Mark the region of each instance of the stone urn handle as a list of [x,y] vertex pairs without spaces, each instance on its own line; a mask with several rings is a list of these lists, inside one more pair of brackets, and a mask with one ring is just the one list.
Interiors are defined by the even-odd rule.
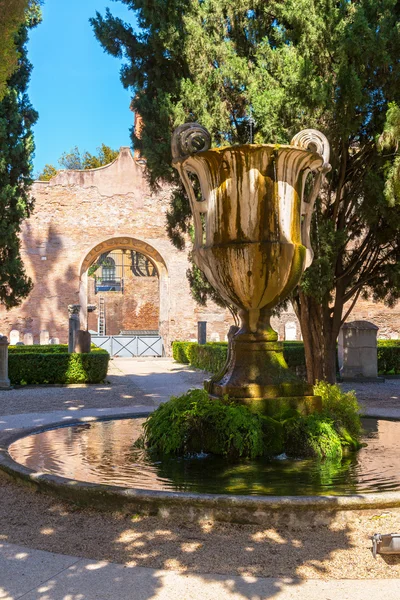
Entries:
[[195,227],[195,237],[197,245],[201,245],[203,241],[202,230],[202,215],[208,212],[208,204],[202,189],[202,200],[198,200],[187,169],[182,167],[182,162],[188,157],[200,152],[209,150],[211,146],[211,136],[207,129],[197,123],[193,122],[181,125],[173,132],[171,144],[172,157],[174,166],[178,171],[182,182],[190,199]]
[[291,145],[297,147],[305,149],[318,154],[322,157],[324,162],[315,175],[313,187],[310,193],[305,197],[304,193],[307,177],[304,176],[301,211],[302,218],[301,233],[302,243],[306,248],[306,255],[305,268],[309,267],[312,262],[314,253],[311,245],[310,232],[312,215],[316,199],[320,191],[324,175],[331,170],[331,166],[329,162],[330,154],[330,146],[326,136],[317,130],[313,129],[305,129],[296,134],[291,141]]

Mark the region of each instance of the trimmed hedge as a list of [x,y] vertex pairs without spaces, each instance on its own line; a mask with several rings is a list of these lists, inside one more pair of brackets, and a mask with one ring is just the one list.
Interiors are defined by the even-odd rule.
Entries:
[[68,345],[64,344],[44,345],[35,344],[33,345],[10,345],[8,349],[10,354],[26,354],[24,353],[33,354],[43,354],[48,353],[53,354],[64,353],[68,353]]
[[[196,342],[186,342],[176,341],[172,343],[173,357],[176,361],[185,364],[189,364],[199,369],[205,370],[212,373],[217,373],[224,365],[226,361],[228,344],[225,342],[217,342],[200,345]],[[291,341],[283,343],[284,349],[284,356],[289,368],[293,369],[305,366],[305,361],[304,346],[302,342]]]
[[[217,373],[225,364],[227,353],[227,342],[222,342],[208,343],[204,345],[200,345],[196,342],[188,342],[176,341],[172,343],[173,354],[173,358],[178,362],[185,364],[190,364],[195,367],[213,373]],[[400,340],[378,340],[378,372],[382,375],[400,374]],[[299,367],[305,368],[305,356],[304,345],[302,341],[285,341],[283,344],[283,351],[285,359],[290,369],[295,369]]]
[[[99,348],[85,354],[69,353],[54,346],[49,347],[57,350],[51,352],[46,345],[39,347],[48,349],[39,353],[36,349],[32,352],[23,351],[10,353],[8,362],[10,383],[16,385],[42,384],[100,383],[107,377],[108,366],[110,355],[104,350]],[[17,350],[24,347],[18,345]]]
[[400,340],[378,340],[378,372],[383,375],[400,374]]

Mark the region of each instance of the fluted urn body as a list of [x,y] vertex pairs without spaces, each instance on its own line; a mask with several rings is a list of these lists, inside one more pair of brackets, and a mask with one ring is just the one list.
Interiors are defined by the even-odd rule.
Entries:
[[[241,325],[239,331],[231,332],[230,349],[227,363],[222,372],[208,383],[209,393],[218,396],[229,395],[263,412],[272,413],[288,405],[310,410],[318,404],[318,399],[312,396],[312,389],[298,379],[289,371],[283,358],[282,347],[270,325],[271,309],[290,294],[298,283],[304,269],[312,261],[312,252],[309,240],[309,229],[314,200],[318,192],[323,172],[328,170],[329,146],[325,137],[315,130],[306,130],[295,136],[290,145],[243,145],[210,149],[209,133],[197,124],[185,124],[175,132],[173,142],[174,165],[178,170],[190,198],[195,227],[194,260],[223,298],[239,310]],[[305,184],[311,173],[311,192],[304,198]]]

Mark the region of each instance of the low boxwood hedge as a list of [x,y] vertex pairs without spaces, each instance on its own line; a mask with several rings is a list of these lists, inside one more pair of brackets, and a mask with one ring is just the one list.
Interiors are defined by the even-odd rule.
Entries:
[[[82,354],[75,353],[71,354],[54,346],[38,346],[45,350],[39,353],[35,348],[32,353],[25,350],[21,352],[11,351],[9,355],[9,377],[12,384],[17,385],[40,384],[62,384],[85,383],[100,383],[106,378],[110,356],[105,350],[98,348],[93,349],[90,353]],[[18,350],[23,347],[18,345]],[[53,347],[53,352],[48,349]]]
[[400,374],[400,340],[378,340],[378,346],[377,350],[378,354],[378,373],[385,375]]
[[[185,364],[190,364],[195,367],[212,373],[216,373],[223,367],[226,360],[227,352],[227,342],[209,343],[200,346],[197,342],[188,342],[176,341],[172,343],[173,353],[173,358],[178,362]],[[382,375],[400,374],[400,340],[378,340],[378,372]],[[304,343],[301,341],[283,341],[284,356],[289,368],[295,370],[299,367],[305,368],[305,358]]]
[[41,354],[48,353],[53,354],[64,353],[68,353],[68,344],[55,344],[43,345],[35,344],[33,345],[10,345],[8,349],[10,354],[20,354],[24,353],[33,354]]

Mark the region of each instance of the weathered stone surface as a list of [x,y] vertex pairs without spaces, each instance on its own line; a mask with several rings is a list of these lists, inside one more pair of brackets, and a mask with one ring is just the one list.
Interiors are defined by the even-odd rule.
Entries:
[[10,345],[16,345],[20,340],[20,332],[17,330],[12,330],[10,333]]
[[338,348],[338,353],[340,374],[342,379],[351,379],[374,378],[378,377],[377,358],[377,337],[378,327],[372,323],[365,321],[352,321],[344,324],[339,333]]
[[39,338],[40,340],[40,345],[45,345],[49,344],[49,331],[47,330],[42,330],[41,329]]
[[[313,206],[321,185],[323,174],[329,170],[329,143],[323,134],[311,129],[302,131],[293,138],[290,146],[262,145],[241,145],[210,149],[210,136],[199,124],[184,124],[176,130],[172,139],[173,166],[177,169],[190,200],[195,230],[193,257],[197,265],[213,286],[226,301],[236,307],[241,321],[241,328],[231,336],[227,363],[220,373],[209,381],[206,387],[210,394],[221,397],[227,395],[239,402],[257,403],[258,410],[269,414],[274,400],[281,402],[281,397],[294,398],[297,406],[300,398],[312,395],[313,390],[289,371],[284,359],[281,345],[270,323],[272,309],[289,295],[297,285],[304,270],[313,260],[309,234]],[[315,173],[314,188],[304,201],[304,181],[311,172]],[[191,178],[196,178],[200,184],[202,199],[198,197]],[[315,398],[314,409],[321,406],[320,399]],[[199,342],[204,343],[203,336],[199,336]]]
[[0,336],[0,389],[10,389],[10,381],[8,377],[8,340],[6,336]]
[[32,333],[25,333],[24,336],[24,344],[27,345],[33,345],[34,342]]
[[75,353],[90,353],[91,349],[91,334],[87,331],[82,330],[78,330],[75,334]]
[[75,351],[76,333],[79,329],[80,321],[80,310],[81,308],[79,304],[72,304],[68,306],[69,322],[68,347],[68,352],[72,353]]

